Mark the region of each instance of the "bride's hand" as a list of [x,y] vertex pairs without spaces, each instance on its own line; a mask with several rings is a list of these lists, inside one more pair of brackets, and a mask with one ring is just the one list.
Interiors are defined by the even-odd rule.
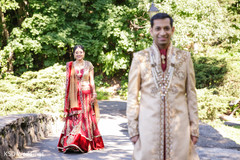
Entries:
[[92,94],[91,103],[95,103],[93,102],[95,101],[97,97],[97,93],[94,93]]

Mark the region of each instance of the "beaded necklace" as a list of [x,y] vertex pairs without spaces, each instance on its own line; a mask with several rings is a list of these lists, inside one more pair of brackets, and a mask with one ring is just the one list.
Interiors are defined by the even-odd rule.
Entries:
[[[175,68],[175,64],[176,58],[175,53],[173,53],[171,58],[170,65],[170,66],[166,75],[165,77],[164,72],[159,71],[158,67],[157,66],[156,60],[154,52],[157,53],[158,53],[156,48],[157,47],[153,45],[150,49],[150,58],[151,68],[153,76],[153,77],[157,90],[161,92],[161,96],[163,100],[166,95],[167,95],[171,82],[173,74]],[[169,47],[169,52],[167,53],[171,53],[172,51],[172,46]]]

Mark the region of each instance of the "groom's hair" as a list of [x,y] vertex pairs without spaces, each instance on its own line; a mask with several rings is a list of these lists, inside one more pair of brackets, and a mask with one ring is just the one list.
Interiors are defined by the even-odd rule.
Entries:
[[154,24],[154,20],[158,19],[162,19],[169,18],[170,20],[170,24],[172,28],[173,26],[173,22],[174,22],[171,16],[166,13],[159,13],[155,14],[150,20],[151,26],[152,28]]

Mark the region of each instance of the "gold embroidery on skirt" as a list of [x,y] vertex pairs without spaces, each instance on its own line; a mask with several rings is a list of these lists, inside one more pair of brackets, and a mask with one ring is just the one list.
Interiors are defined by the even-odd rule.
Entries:
[[75,125],[72,131],[72,135],[73,133],[74,135],[79,133],[81,126],[82,123],[80,122],[76,125]]
[[96,128],[95,123],[93,123],[93,129],[95,132]]
[[70,123],[68,119],[67,124],[66,134],[67,136],[70,132]]
[[82,122],[82,129],[85,133],[85,130],[86,132],[84,124]]
[[74,136],[73,136],[70,134],[67,139],[67,144],[68,146],[71,142],[72,144],[73,139],[74,141]]

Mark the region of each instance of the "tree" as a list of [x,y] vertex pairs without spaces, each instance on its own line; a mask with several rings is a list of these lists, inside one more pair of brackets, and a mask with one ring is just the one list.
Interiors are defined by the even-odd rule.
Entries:
[[[131,61],[132,53],[138,51],[151,45],[152,41],[149,32],[149,18],[147,12],[150,6],[149,0],[126,0],[122,1],[112,0],[60,0],[24,0],[12,1],[8,0],[3,2],[1,8],[4,14],[6,26],[1,25],[3,31],[5,27],[10,35],[6,44],[1,43],[0,60],[2,74],[11,68],[8,64],[10,61],[14,67],[14,74],[18,75],[28,70],[36,70],[50,66],[57,62],[63,64],[72,59],[72,49],[75,44],[82,44],[86,49],[86,58],[93,63],[97,72],[106,74],[112,76],[119,73],[127,73]],[[233,52],[238,52],[240,40],[239,23],[239,18],[234,18],[239,16],[238,1],[234,0],[230,3],[219,2],[218,0],[167,0],[159,0],[155,2],[157,7],[163,12],[167,12],[173,16],[177,30],[176,30],[173,41],[178,47],[197,53],[208,54],[208,49],[213,47],[220,48],[222,52],[228,51]],[[2,34],[1,41],[6,38]]]

